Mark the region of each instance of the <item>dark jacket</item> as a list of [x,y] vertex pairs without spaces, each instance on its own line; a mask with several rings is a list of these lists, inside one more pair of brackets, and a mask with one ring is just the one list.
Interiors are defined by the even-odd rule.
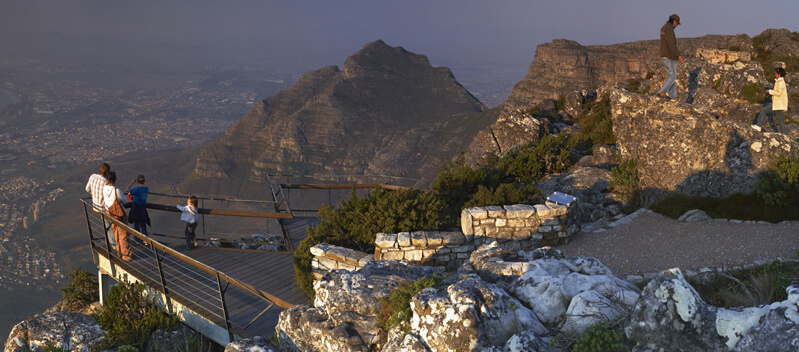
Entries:
[[676,44],[676,38],[674,32],[674,28],[672,24],[668,22],[661,28],[660,33],[660,51],[661,57],[665,57],[674,60],[678,60],[680,56],[681,56]]

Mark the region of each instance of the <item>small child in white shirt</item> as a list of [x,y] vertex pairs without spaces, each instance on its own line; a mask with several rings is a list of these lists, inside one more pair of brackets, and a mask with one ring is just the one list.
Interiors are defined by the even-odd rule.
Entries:
[[197,206],[198,202],[197,197],[192,195],[188,198],[186,206],[177,205],[177,208],[182,211],[181,220],[186,222],[185,235],[187,249],[192,249],[195,245],[195,230],[198,224],[199,216]]

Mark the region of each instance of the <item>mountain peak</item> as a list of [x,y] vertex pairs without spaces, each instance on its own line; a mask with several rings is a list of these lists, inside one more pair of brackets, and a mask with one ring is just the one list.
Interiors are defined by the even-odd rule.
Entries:
[[422,68],[426,69],[431,67],[430,63],[425,55],[417,54],[407,51],[402,46],[392,47],[383,41],[378,39],[378,40],[368,43],[360,50],[346,59],[344,66],[344,70],[346,77],[354,77],[377,73],[393,73],[406,72],[410,69],[417,68]]

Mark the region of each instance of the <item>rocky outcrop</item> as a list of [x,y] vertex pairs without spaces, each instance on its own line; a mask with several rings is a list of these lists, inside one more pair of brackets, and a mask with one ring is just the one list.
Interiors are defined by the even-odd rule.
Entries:
[[360,271],[333,270],[314,283],[316,294],[313,307],[300,306],[282,311],[276,331],[282,347],[290,351],[369,351],[380,343],[382,335],[376,319],[381,307],[380,299],[387,297],[400,282],[417,280],[425,276],[441,275],[435,268],[418,266],[403,261],[385,260],[368,262]]
[[685,281],[680,269],[673,269],[657,276],[645,287],[625,327],[626,336],[637,343],[636,351],[678,350],[683,351],[786,351],[799,349],[797,326],[799,319],[795,302],[799,296],[799,286],[788,287],[789,300],[765,306],[739,309],[727,309],[714,307],[703,302],[696,291]]
[[431,66],[425,56],[412,53],[400,47],[391,47],[379,40],[368,44],[347,59],[342,70],[334,65],[306,73],[290,88],[262,101],[249,113],[240,120],[219,140],[203,147],[194,172],[200,177],[222,179],[241,176],[252,181],[263,182],[267,173],[358,175],[366,174],[417,177],[437,172],[444,160],[465,149],[471,140],[462,138],[464,134],[470,135],[494,121],[483,121],[479,113],[486,108],[457,82],[448,68]]
[[639,293],[635,285],[612,276],[608,268],[594,258],[565,258],[560,251],[550,248],[513,252],[500,247],[494,242],[476,250],[455,276],[448,278],[446,286],[423,289],[411,299],[412,316],[406,330],[396,327],[385,333],[375,326],[375,316],[380,310],[380,298],[388,296],[398,280],[413,280],[434,273],[433,269],[391,260],[372,261],[358,272],[331,271],[316,283],[317,294],[314,308],[299,306],[282,312],[276,331],[283,347],[290,351],[392,351],[396,350],[421,351],[506,351],[550,350],[543,338],[550,335],[555,328],[576,334],[604,317],[612,318],[630,309]]
[[255,337],[232,342],[226,346],[224,352],[282,352],[283,350],[276,346],[270,341],[260,336],[255,336]]
[[751,193],[757,180],[757,173],[766,170],[772,159],[783,154],[795,155],[799,150],[796,143],[786,135],[760,131],[748,124],[715,118],[691,105],[679,102],[664,102],[657,97],[640,95],[613,89],[608,91],[611,98],[613,127],[622,159],[635,159],[643,187],[675,191],[683,194],[723,198],[736,193]]
[[76,352],[91,352],[93,343],[102,337],[105,333],[91,316],[76,313],[64,312],[59,313],[38,315],[14,326],[5,345],[4,352],[24,352],[30,350],[39,351],[50,345],[65,351]]
[[[659,40],[651,40],[609,45],[601,45],[583,46],[573,40],[558,39],[538,46],[527,76],[516,84],[511,95],[502,106],[506,112],[527,109],[536,104],[553,99],[553,95],[564,94],[572,91],[591,90],[595,86],[615,85],[629,79],[642,79],[660,70]],[[698,38],[678,38],[678,45],[684,57],[694,57],[697,49],[726,49],[736,45],[743,52],[751,51],[752,39],[745,35],[728,36],[716,35],[708,35]]]

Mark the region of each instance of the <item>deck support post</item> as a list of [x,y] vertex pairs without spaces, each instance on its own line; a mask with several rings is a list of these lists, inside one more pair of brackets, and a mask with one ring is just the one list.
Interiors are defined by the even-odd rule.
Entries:
[[99,296],[100,304],[103,305],[105,304],[107,295],[110,290],[111,286],[111,277],[103,272],[103,271],[98,269],[98,274]]
[[234,336],[231,330],[231,325],[228,312],[225,301],[225,293],[228,287],[229,283],[227,281],[223,289],[220,277],[218,272],[216,272],[216,276],[217,280],[218,288],[220,295],[221,305],[222,303],[223,314],[225,322],[225,326],[227,330],[229,337],[230,342],[234,342]]

